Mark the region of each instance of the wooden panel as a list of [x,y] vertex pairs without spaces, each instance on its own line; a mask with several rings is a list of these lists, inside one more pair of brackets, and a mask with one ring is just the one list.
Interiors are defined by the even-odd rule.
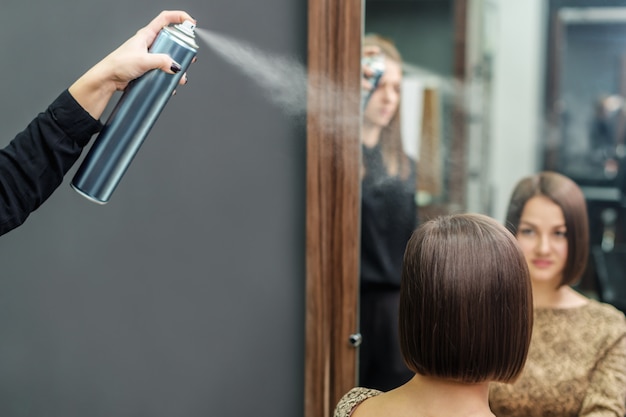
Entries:
[[417,177],[418,178],[417,187],[419,191],[425,192],[433,196],[440,196],[443,191],[442,180],[443,175],[441,150],[442,146],[441,139],[441,123],[442,117],[440,111],[441,107],[438,90],[434,88],[425,88],[424,90],[422,107],[423,109],[422,117],[420,149],[420,160],[417,168],[418,172]]
[[[467,153],[467,117],[465,109],[465,96],[461,90],[454,97],[452,124],[452,136],[450,144],[450,158],[453,162],[450,167],[448,180],[449,198],[449,210],[453,213],[466,206]],[[454,79],[461,87],[466,85],[467,62],[466,58],[467,50],[467,0],[454,0],[454,7]]]
[[360,73],[362,0],[309,0],[309,24],[308,57],[309,84],[307,127],[307,190],[306,333],[305,382],[305,417],[325,417],[330,415],[340,397],[356,383],[356,349],[349,344],[348,337],[357,330],[360,187],[359,175],[360,155]]

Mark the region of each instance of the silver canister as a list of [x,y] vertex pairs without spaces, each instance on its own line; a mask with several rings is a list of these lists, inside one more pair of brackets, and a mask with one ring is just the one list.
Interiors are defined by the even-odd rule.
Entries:
[[370,90],[362,90],[362,106],[364,110],[367,105],[369,99],[374,91],[377,87],[380,80],[385,70],[385,58],[383,54],[377,54],[375,55],[367,56],[362,59],[362,65],[368,67],[373,73],[370,77],[366,77],[366,79],[372,86]]
[[198,47],[195,41],[195,25],[188,20],[181,24],[163,27],[148,51],[152,53],[163,53],[168,55],[181,66],[181,71],[175,74],[170,74],[158,69],[151,70],[139,78],[129,83],[71,182],[71,186],[80,194],[92,201],[101,204],[106,204],[131,163],[137,152],[197,53]]

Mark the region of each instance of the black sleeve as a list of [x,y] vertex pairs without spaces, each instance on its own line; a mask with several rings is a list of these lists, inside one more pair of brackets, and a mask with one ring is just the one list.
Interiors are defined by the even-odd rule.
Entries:
[[82,149],[89,141],[92,135],[98,132],[102,126],[100,122],[92,118],[75,100],[66,89],[48,108],[45,112],[41,113],[3,149],[0,149],[0,235],[4,234],[23,223],[30,213],[39,207],[61,183],[64,176],[80,156]]

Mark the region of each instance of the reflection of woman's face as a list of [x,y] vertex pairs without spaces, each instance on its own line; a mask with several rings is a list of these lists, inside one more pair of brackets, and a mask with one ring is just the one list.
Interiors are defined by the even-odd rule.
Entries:
[[385,65],[385,70],[376,89],[372,93],[364,112],[365,121],[378,127],[385,127],[389,124],[399,107],[401,79],[402,79],[402,72],[399,63],[386,58]]
[[517,238],[524,254],[529,268],[532,283],[547,282],[553,282],[556,288],[561,281],[563,271],[568,255],[567,231],[564,216],[561,208],[546,196],[535,196],[527,201],[523,210],[517,232]]

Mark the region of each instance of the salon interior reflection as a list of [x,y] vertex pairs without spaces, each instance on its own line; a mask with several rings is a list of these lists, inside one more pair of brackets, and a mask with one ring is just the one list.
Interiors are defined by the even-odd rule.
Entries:
[[415,195],[419,222],[438,214],[465,211],[483,212],[503,221],[510,193],[518,179],[541,170],[553,170],[567,175],[580,185],[588,202],[591,242],[589,267],[576,289],[626,311],[626,94],[626,1],[578,0],[365,0],[364,33],[381,35],[393,41],[403,58],[403,73],[401,101],[402,138],[405,152],[417,162],[417,185]]

